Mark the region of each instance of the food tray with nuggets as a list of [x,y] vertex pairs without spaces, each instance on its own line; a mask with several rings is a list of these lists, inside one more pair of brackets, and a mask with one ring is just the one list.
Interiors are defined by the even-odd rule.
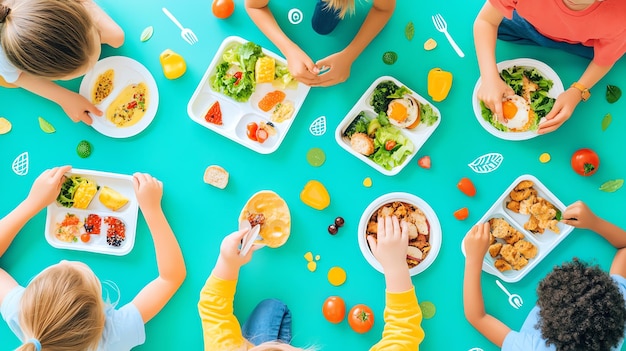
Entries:
[[[557,246],[574,228],[560,222],[562,212],[565,208],[564,204],[553,194],[535,177],[531,175],[522,175],[512,183],[477,223],[489,222],[491,230],[490,246],[483,262],[483,270],[507,282],[516,282],[520,280],[527,274]],[[462,250],[465,255],[463,242]]]
[[441,116],[439,111],[434,105],[393,77],[389,76],[382,76],[375,80],[335,129],[335,141],[345,150],[383,174],[391,176],[397,174],[407,165],[429,138],[441,122]]
[[45,238],[51,246],[62,249],[78,250],[122,256],[129,253],[133,248],[135,239],[138,213],[138,205],[131,176],[90,170],[72,169],[65,177],[61,190],[55,202],[48,206],[45,227]]
[[368,235],[376,238],[378,230],[378,216],[396,216],[400,221],[404,220],[408,223],[409,235],[409,245],[406,258],[411,276],[415,275],[424,271],[434,262],[440,250],[442,238],[442,232],[439,220],[432,208],[422,199],[412,194],[403,192],[396,192],[383,195],[373,201],[364,211],[358,226],[358,241],[361,252],[370,265],[383,274],[383,268],[371,252],[367,239]]
[[295,81],[288,70],[286,60],[276,54],[240,37],[230,36],[225,38],[197,87],[187,106],[188,115],[194,122],[261,154],[268,154],[277,150],[289,130],[311,87]]

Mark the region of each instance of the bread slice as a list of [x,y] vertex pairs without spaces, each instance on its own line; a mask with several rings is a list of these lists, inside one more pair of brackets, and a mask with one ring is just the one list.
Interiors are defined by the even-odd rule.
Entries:
[[205,183],[212,185],[218,188],[223,189],[227,186],[229,179],[229,173],[223,168],[219,166],[215,165],[210,165],[212,166],[207,167],[205,171],[203,179]]

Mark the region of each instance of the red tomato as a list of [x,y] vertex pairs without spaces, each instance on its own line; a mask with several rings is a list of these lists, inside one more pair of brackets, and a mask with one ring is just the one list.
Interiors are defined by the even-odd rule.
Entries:
[[241,74],[243,73],[239,71],[237,72],[233,75],[236,79],[235,83],[234,81],[234,86],[238,85],[241,79],[243,74]]
[[86,243],[90,241],[90,236],[91,238],[90,234],[82,234],[80,238],[82,242]]
[[466,177],[465,177],[461,179],[457,185],[457,186],[462,192],[468,196],[472,197],[476,195],[476,189],[474,185],[470,179]]
[[214,0],[212,4],[212,11],[214,15],[218,18],[224,19],[230,17],[234,11],[234,0]]
[[250,140],[257,141],[257,134],[258,126],[256,122],[252,122],[247,124],[247,136]]
[[264,129],[260,128],[258,128],[256,132],[256,136],[257,140],[259,143],[263,143],[269,136],[268,132]]
[[580,175],[585,176],[590,176],[594,174],[597,170],[599,166],[600,161],[598,155],[593,151],[587,148],[582,149],[578,150],[573,154],[571,161],[571,165],[574,171]]
[[210,123],[216,124],[217,125],[221,125],[223,124],[221,111],[219,101],[215,101],[211,106],[205,116],[205,120]]
[[374,315],[371,309],[367,306],[363,304],[357,304],[351,308],[348,317],[348,321],[350,326],[355,332],[360,333],[365,333],[369,331],[373,326],[374,322]]
[[469,211],[468,208],[464,207],[454,212],[454,217],[458,220],[463,220],[467,219],[469,215]]
[[392,140],[389,140],[385,142],[385,148],[387,151],[391,151],[396,145],[397,144],[396,141]]
[[422,156],[418,161],[418,165],[423,168],[428,169],[432,168],[431,167],[431,160],[429,156]]
[[323,314],[326,319],[330,322],[335,324],[340,323],[344,319],[346,311],[346,306],[344,301],[341,297],[337,296],[329,296],[324,302],[322,309]]

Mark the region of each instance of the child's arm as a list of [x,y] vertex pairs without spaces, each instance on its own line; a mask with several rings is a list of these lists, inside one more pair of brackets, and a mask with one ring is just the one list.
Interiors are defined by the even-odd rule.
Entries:
[[378,222],[377,239],[370,236],[366,238],[373,254],[383,268],[385,279],[387,292],[405,292],[413,288],[408,267],[406,260],[408,245],[408,232],[407,223],[404,221],[400,224],[397,217],[379,217]]
[[[581,91],[573,87],[570,87],[559,95],[551,111],[545,116],[546,121],[540,124],[537,132],[540,134],[548,133],[557,129],[569,119],[577,105],[582,100]],[[612,66],[600,66],[592,61],[578,81],[583,86],[590,89],[609,72]]]
[[563,214],[563,223],[579,228],[592,230],[604,238],[616,248],[618,249],[611,266],[610,271],[611,274],[617,274],[626,278],[626,231],[615,225],[599,217],[592,212],[586,204],[581,201],[578,201],[567,207]]
[[[64,179],[64,174],[70,170],[72,166],[63,166],[44,171],[34,182],[28,195],[13,211],[0,220],[0,257],[4,254],[16,236],[27,222],[44,208],[55,200],[59,193]],[[14,279],[5,271],[0,268],[0,305],[8,292],[17,285]]]
[[483,335],[497,346],[501,347],[507,334],[511,331],[509,327],[494,317],[486,313],[483,298],[481,284],[481,275],[483,259],[489,247],[489,242],[490,228],[488,223],[483,223],[475,226],[467,233],[464,242],[466,254],[463,293],[464,312],[467,320],[473,326]]
[[477,16],[475,20],[473,30],[475,47],[480,73],[481,84],[477,92],[478,99],[484,102],[487,107],[502,121],[504,117],[502,110],[502,97],[515,94],[512,88],[507,85],[500,77],[496,62],[495,52],[498,28],[504,17],[492,4],[487,0]]
[[320,81],[313,85],[320,86],[331,86],[343,82],[349,77],[352,64],[361,53],[386,25],[395,10],[396,0],[374,0],[371,8],[360,29],[352,41],[342,51],[338,52],[316,62],[317,67],[327,67],[331,69],[320,77]]
[[163,193],[163,186],[161,182],[147,174],[135,173],[133,177],[134,188],[141,209],[152,236],[156,253],[156,258],[159,276],[143,288],[132,301],[142,315],[142,320],[146,323],[156,315],[168,302],[184,281],[186,274],[186,270],[182,252],[171,228],[162,210],[160,201]]
[[121,27],[101,8],[92,0],[86,0],[83,4],[92,17],[99,32],[102,44],[107,44],[115,48],[120,47],[124,42],[124,33]]
[[92,119],[87,112],[100,116],[103,114],[99,109],[84,97],[63,87],[62,87],[48,79],[34,76],[23,71],[14,84],[23,88],[31,92],[54,102],[58,104],[71,119],[72,121],[77,122],[81,121],[88,125],[92,125]]
[[318,68],[309,57],[301,48],[288,38],[286,34],[280,28],[268,6],[269,0],[245,0],[246,11],[252,20],[257,26],[278,48],[283,54],[287,60],[288,64],[288,68],[292,76],[299,81],[305,84],[312,85],[318,81]]

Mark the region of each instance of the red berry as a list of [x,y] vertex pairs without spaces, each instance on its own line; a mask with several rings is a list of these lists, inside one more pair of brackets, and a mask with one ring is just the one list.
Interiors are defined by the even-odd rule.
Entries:
[[328,226],[328,232],[332,235],[333,235],[337,234],[338,230],[337,226],[333,224],[332,224]]
[[343,226],[345,222],[343,218],[341,217],[337,217],[334,222],[336,227],[338,228]]

